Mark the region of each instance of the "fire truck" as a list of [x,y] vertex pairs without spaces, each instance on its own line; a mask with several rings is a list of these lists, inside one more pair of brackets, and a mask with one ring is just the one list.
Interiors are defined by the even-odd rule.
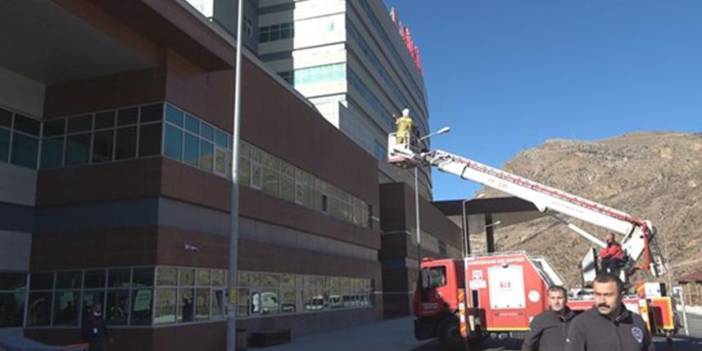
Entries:
[[[471,343],[478,343],[490,335],[505,337],[526,332],[533,317],[548,308],[547,293],[549,287],[564,283],[545,258],[529,256],[526,252],[502,252],[467,256],[461,260],[449,259],[423,259],[414,302],[416,338],[420,340],[438,337],[442,344],[448,346],[460,345],[466,340]],[[620,278],[629,286],[628,278],[637,270],[646,271],[655,277],[665,273],[665,263],[655,243],[656,230],[651,222],[589,200],[442,150],[428,150],[415,136],[398,142],[394,132],[388,135],[388,162],[402,168],[421,167],[435,167],[444,172],[472,181],[533,203],[539,211],[552,216],[595,245],[604,248],[606,243],[574,224],[567,222],[566,217],[574,218],[622,235],[621,244],[625,255],[624,264],[619,271]],[[642,316],[652,333],[670,335],[675,331],[673,303],[661,283],[643,283],[638,292],[627,295],[623,301],[626,307]],[[596,249],[590,248],[581,262],[583,286],[590,287],[598,271]],[[569,298],[569,307],[577,312],[592,308],[593,300],[587,289],[580,289],[578,294]]]

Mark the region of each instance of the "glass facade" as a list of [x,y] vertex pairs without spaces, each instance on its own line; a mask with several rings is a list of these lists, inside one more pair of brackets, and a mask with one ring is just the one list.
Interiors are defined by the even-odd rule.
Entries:
[[346,78],[346,65],[343,63],[336,63],[338,64],[333,64],[310,67],[298,69],[295,70],[292,78],[295,86],[297,87],[310,84],[325,83],[340,81],[344,81]]
[[344,308],[364,308],[373,306],[373,284],[371,279],[280,273],[245,271],[239,271],[238,276],[239,287],[237,292],[238,298],[238,318],[253,318],[264,315],[268,315],[332,311]]
[[0,328],[13,327],[21,327],[23,324],[23,318],[26,298],[27,286],[27,278],[25,273],[5,272],[0,272]]
[[240,145],[239,179],[240,185],[259,190],[287,201],[293,202],[311,209],[328,214],[338,219],[366,228],[370,225],[370,207],[366,202],[296,167],[291,164],[264,151],[249,143],[242,141]]
[[[227,270],[190,267],[158,266],[154,267],[114,267],[94,269],[31,273],[27,290],[27,273],[0,272],[0,327],[57,328],[79,328],[83,322],[96,308],[100,308],[108,325],[112,327],[161,325],[204,322],[215,320],[224,320],[227,295]],[[373,306],[374,287],[372,279],[267,272],[239,271],[237,293],[239,318],[253,318],[270,315],[332,311],[345,308],[365,308]]]
[[8,109],[0,108],[0,162],[11,163],[23,167],[36,169],[37,165],[40,133],[41,129],[41,122],[10,110]]
[[259,42],[262,43],[293,38],[294,36],[294,25],[291,21],[287,23],[283,23],[267,26],[263,26],[259,28]]

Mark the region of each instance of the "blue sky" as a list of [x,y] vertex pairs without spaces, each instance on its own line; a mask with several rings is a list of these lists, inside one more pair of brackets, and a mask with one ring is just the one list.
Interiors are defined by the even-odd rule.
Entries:
[[[395,6],[402,21],[411,28],[414,40],[420,48],[429,100],[430,122],[433,130],[449,124],[452,128],[451,133],[434,138],[433,146],[499,167],[523,149],[540,145],[545,139],[564,138],[587,140],[606,138],[634,131],[702,131],[702,1],[698,0],[439,0],[385,0],[386,7]],[[438,200],[470,197],[478,189],[477,185],[434,171],[434,197]]]

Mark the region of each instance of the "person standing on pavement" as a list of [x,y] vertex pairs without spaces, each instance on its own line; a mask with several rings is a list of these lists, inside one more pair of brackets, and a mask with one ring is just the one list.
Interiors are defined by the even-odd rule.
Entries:
[[102,316],[102,307],[99,303],[92,306],[92,313],[83,322],[82,336],[84,341],[90,344],[89,351],[103,351],[107,350],[107,344],[113,342],[109,337],[107,327],[105,321]]
[[530,324],[530,329],[525,338],[522,344],[521,351],[563,351],[565,347],[568,326],[575,315],[567,306],[567,293],[565,288],[561,286],[554,286],[548,289],[549,309],[534,317]]
[[639,315],[627,310],[622,301],[624,293],[622,281],[616,276],[610,273],[599,274],[595,279],[593,286],[595,302],[594,306],[573,319],[568,332],[565,351],[655,351],[655,347],[644,321]]

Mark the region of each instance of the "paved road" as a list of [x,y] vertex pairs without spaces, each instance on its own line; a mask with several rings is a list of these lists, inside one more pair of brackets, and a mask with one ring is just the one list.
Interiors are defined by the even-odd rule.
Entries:
[[[690,332],[690,336],[685,336],[681,329],[680,335],[673,339],[673,351],[698,351],[702,350],[702,316],[698,315],[688,314],[688,324]],[[507,340],[487,340],[478,350],[470,349],[473,351],[496,351],[519,350],[521,344],[519,340],[509,339]],[[412,350],[413,351],[460,351],[458,350],[450,350],[440,347],[437,342],[430,342]],[[669,348],[664,338],[657,337],[654,339],[657,351],[668,351]]]
[[[295,351],[299,350],[310,351],[377,351],[459,351],[442,349],[436,341],[426,342],[419,342],[414,339],[413,332],[413,317],[406,317],[398,319],[391,320],[328,332],[315,334],[294,338],[291,344],[269,347],[264,350],[269,351]],[[688,317],[691,333],[690,337],[681,336],[674,339],[674,351],[702,351],[702,316],[689,314]],[[481,349],[472,351],[496,351],[519,350],[520,346],[519,340],[487,340]],[[669,351],[663,338],[656,338],[656,347],[657,351]]]

